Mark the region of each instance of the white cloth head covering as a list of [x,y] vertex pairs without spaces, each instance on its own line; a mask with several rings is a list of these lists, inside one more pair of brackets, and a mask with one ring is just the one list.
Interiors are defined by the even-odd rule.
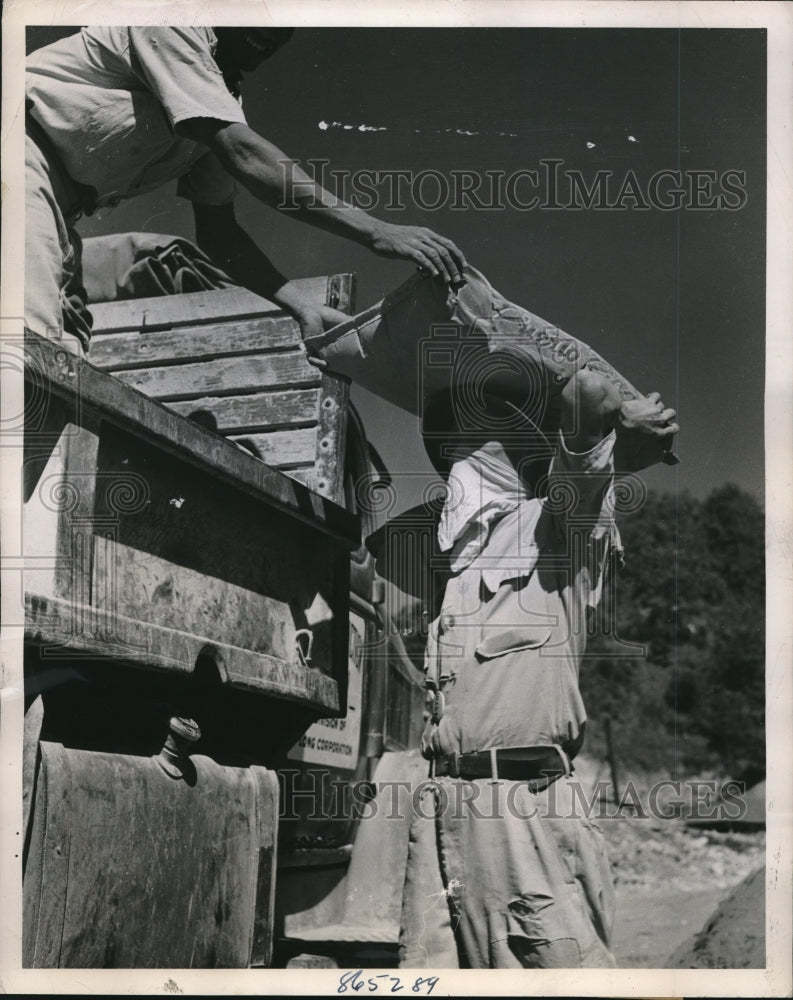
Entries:
[[[494,441],[460,457],[452,466],[449,477],[449,493],[440,518],[438,538],[441,551],[450,551],[450,568],[453,574],[473,565],[480,569],[482,581],[493,594],[505,580],[529,576],[533,572],[542,551],[554,549],[564,538],[557,535],[567,530],[565,520],[546,512],[546,499],[533,497],[517,473],[500,443]],[[589,498],[580,511],[589,522],[589,541],[592,546],[589,569],[591,594],[588,602],[595,606],[599,600],[608,553],[612,552],[622,561],[621,541],[614,519],[614,498],[604,500],[602,491],[606,481],[613,476],[613,454],[615,435],[613,431],[588,452],[577,454],[567,451],[561,434],[551,470],[559,484],[569,480]]]
[[516,509],[530,494],[506,454],[500,442],[492,441],[454,462],[449,474],[447,499],[441,515],[438,531],[438,540],[441,551],[454,550],[450,566],[453,573],[471,563],[482,550],[487,542],[493,524],[504,515]]

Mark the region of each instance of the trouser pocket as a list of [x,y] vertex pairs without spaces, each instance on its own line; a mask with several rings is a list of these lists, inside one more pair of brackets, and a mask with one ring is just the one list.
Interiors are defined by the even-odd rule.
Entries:
[[543,892],[527,892],[510,900],[500,917],[501,933],[491,933],[491,962],[494,967],[521,966],[527,968],[608,968],[614,965],[613,958],[594,930],[588,918],[586,903],[575,883],[559,888],[559,894],[554,896]]
[[571,934],[571,922],[565,901],[543,893],[526,893],[507,903],[506,917],[508,946],[521,965],[528,968],[577,968],[581,966],[581,952],[578,941]]

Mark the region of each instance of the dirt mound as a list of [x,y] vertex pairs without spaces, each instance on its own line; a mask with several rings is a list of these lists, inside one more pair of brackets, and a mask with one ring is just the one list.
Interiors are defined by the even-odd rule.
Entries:
[[679,947],[669,959],[668,968],[765,968],[765,869],[763,865],[740,883],[719,905],[699,933]]

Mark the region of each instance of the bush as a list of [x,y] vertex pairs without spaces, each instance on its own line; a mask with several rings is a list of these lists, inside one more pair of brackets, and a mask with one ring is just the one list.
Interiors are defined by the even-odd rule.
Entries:
[[581,688],[590,718],[589,751],[604,752],[602,722],[610,717],[616,754],[629,763],[654,770],[666,759],[677,774],[715,765],[730,777],[749,779],[765,774],[764,727],[764,514],[753,497],[728,484],[701,502],[685,494],[680,497],[650,493],[645,504],[620,522],[627,563],[601,605],[581,673]]

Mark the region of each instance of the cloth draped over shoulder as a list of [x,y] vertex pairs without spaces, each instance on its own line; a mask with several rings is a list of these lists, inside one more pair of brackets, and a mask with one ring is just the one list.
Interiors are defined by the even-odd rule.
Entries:
[[[598,542],[605,557],[606,548],[622,558],[620,535],[613,517],[612,470],[607,467],[598,474],[604,455],[613,448],[613,432],[585,456],[568,452],[561,433],[548,478],[548,496],[533,498],[499,442],[492,441],[453,462],[448,481],[447,494],[438,529],[440,551],[449,553],[451,572],[456,573],[468,567],[481,568],[482,583],[494,594],[503,581],[532,575],[542,553],[555,551],[566,529],[564,511],[574,500],[578,502],[577,520],[587,527],[593,544]],[[601,565],[586,603],[596,607],[602,593],[603,569]],[[602,497],[604,487],[609,487],[609,495]]]
[[425,655],[427,686],[444,692],[445,709],[426,727],[420,743],[425,757],[499,747],[544,745],[579,746],[586,715],[578,684],[580,659],[586,647],[586,609],[600,603],[608,573],[621,546],[614,518],[614,430],[584,454],[569,452],[560,434],[543,496],[532,497],[523,491],[515,469],[496,441],[454,462],[449,478],[466,487],[452,484],[440,522],[439,548],[446,547],[451,569],[435,619],[429,625]]
[[454,549],[450,568],[455,572],[468,564],[481,552],[487,542],[492,526],[501,516],[514,510],[528,497],[527,490],[507,457],[501,444],[494,440],[454,462],[447,485],[448,495],[442,511],[438,532],[439,548],[444,552]]

